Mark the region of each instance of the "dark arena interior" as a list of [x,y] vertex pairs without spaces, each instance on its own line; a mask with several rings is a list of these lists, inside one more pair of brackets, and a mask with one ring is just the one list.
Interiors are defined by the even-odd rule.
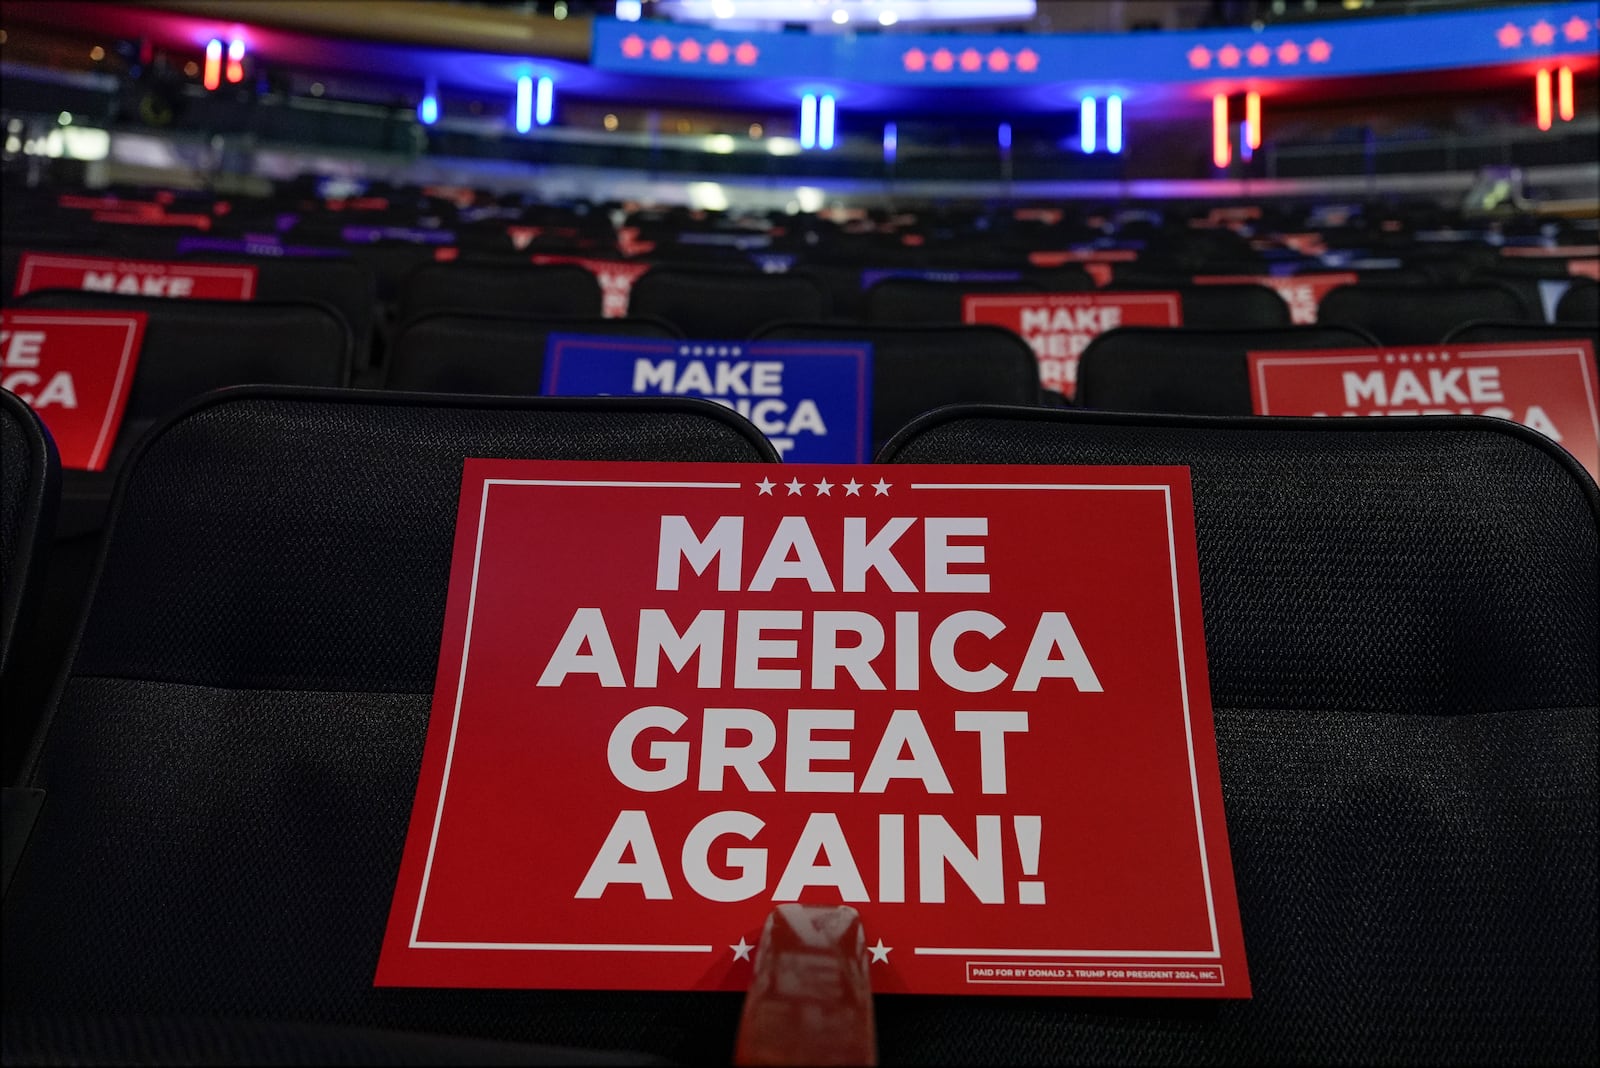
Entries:
[[1599,1061],[1600,541],[1600,2],[1584,0],[4,0],[0,24],[0,720],[4,730],[4,1064],[1577,1064]]

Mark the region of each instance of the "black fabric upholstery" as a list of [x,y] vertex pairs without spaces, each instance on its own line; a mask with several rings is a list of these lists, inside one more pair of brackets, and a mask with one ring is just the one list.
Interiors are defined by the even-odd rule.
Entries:
[[760,332],[753,340],[778,341],[866,341],[873,345],[874,363],[872,390],[872,437],[874,453],[899,430],[924,412],[949,404],[978,402],[1035,405],[1041,400],[1037,361],[1031,348],[1020,337],[999,327],[980,325],[920,326],[800,323],[778,323]]
[[1543,316],[1508,285],[1490,280],[1471,283],[1442,283],[1426,285],[1364,283],[1336,287],[1324,295],[1318,309],[1318,324],[1343,324],[1366,330],[1385,345],[1434,344],[1463,323],[1483,319],[1542,321]]
[[1600,692],[1600,496],[1567,455],[1535,433],[1500,421],[1446,417],[1406,421],[1234,419],[968,408],[935,413],[890,442],[880,460],[910,463],[1187,464],[1193,480],[1206,640],[1225,802],[1254,999],[1205,1005],[881,999],[877,1027],[887,1059],[1193,1063],[1592,1063],[1597,1055],[1596,755]]
[[120,1064],[209,1065],[228,1063],[270,1065],[418,1065],[441,1064],[480,1065],[644,1065],[667,1063],[646,1055],[444,1037],[400,1031],[189,1018],[67,1017],[6,1017],[0,1029],[0,1054],[7,1065]]
[[1571,323],[1550,323],[1507,321],[1476,321],[1464,324],[1451,331],[1443,340],[1447,343],[1463,344],[1493,342],[1534,342],[1555,340],[1582,339],[1597,340],[1595,324]]
[[407,320],[434,312],[508,314],[513,315],[599,318],[602,308],[602,293],[598,279],[583,267],[571,264],[509,267],[462,263],[420,265],[406,277],[400,300],[400,318]]
[[1045,287],[1039,281],[1023,280],[1012,282],[955,282],[903,277],[890,277],[876,281],[866,291],[864,306],[865,319],[870,323],[910,325],[959,324],[964,322],[964,296],[971,294],[1027,294],[1044,293]]
[[666,322],[640,318],[525,318],[443,313],[412,320],[403,326],[392,341],[386,379],[386,388],[417,391],[523,395],[537,395],[541,389],[545,351],[549,335],[554,332],[660,339],[676,339],[682,336]]
[[710,402],[669,399],[509,399],[249,388],[208,397],[146,441],[125,474],[88,617],[29,779],[48,796],[5,903],[4,999],[10,1017],[131,1016],[216,1017],[377,1028],[652,1052],[690,1060],[727,1059],[740,1005],[735,996],[373,989],[371,983],[413,796],[437,660],[463,457],[774,461],[777,455],[751,425]]
[[349,384],[353,345],[349,326],[332,310],[316,304],[296,302],[273,303],[151,298],[47,289],[18,297],[13,306],[40,309],[143,312],[148,316],[138,365],[112,456],[114,466],[139,435],[195,397],[213,389],[244,384],[339,386]]
[[1292,315],[1285,301],[1270,287],[1257,284],[1219,284],[1180,287],[1183,326],[1209,329],[1286,328],[1292,326]]
[[315,304],[218,301],[137,297],[47,289],[16,298],[16,306],[34,309],[141,311],[148,315],[139,359],[123,417],[105,469],[99,472],[72,470],[64,471],[59,533],[66,538],[99,530],[102,526],[118,470],[144,434],[195,397],[215,389],[250,383],[341,387],[351,380],[353,346],[349,327],[328,307]]
[[5,682],[19,635],[31,615],[45,549],[51,535],[60,489],[60,465],[54,443],[35,413],[15,394],[0,388],[0,686]]
[[1575,278],[1556,306],[1556,321],[1565,324],[1587,324],[1593,329],[1600,328],[1600,283],[1592,279]]
[[654,267],[634,281],[629,300],[629,314],[661,318],[681,329],[688,338],[745,339],[767,324],[782,320],[824,320],[831,314],[828,293],[821,282],[801,272],[778,274],[675,267]]
[[1084,350],[1078,364],[1076,401],[1081,407],[1131,411],[1223,415],[1249,415],[1252,409],[1246,354],[1251,351],[1368,347],[1377,342],[1359,329],[1330,326],[1291,326],[1265,329],[1230,329],[1121,327],[1097,336]]
[[376,276],[370,269],[352,260],[316,257],[259,257],[247,259],[208,255],[192,257],[210,262],[224,262],[251,266],[257,269],[255,300],[269,302],[317,302],[327,304],[341,315],[352,332],[354,369],[365,369],[372,364],[372,342],[377,321],[378,304]]

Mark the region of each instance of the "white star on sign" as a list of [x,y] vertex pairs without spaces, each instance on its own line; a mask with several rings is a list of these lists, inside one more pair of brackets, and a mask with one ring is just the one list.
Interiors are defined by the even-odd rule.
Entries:
[[892,947],[885,947],[880,936],[876,945],[868,948],[871,955],[871,963],[882,962],[886,963],[888,954],[892,951]]
[[891,485],[887,483],[881,478],[878,482],[873,484],[875,495],[887,495]]
[[835,486],[824,478],[819,482],[814,484],[819,496],[830,495],[832,487]]
[[852,478],[851,480],[844,485],[845,490],[847,495],[852,496],[858,496],[862,485]]
[[747,943],[742,935],[739,943],[729,946],[734,954],[734,960],[751,960],[750,953],[755,947]]
[[786,485],[790,495],[797,495],[801,494],[804,485],[796,478]]
[[760,495],[772,495],[772,491],[775,485],[770,479],[764,478],[762,481],[756,484]]

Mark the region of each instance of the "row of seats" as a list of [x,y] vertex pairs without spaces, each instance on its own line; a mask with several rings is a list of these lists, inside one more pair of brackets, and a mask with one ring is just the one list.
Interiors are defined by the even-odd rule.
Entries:
[[[49,713],[6,800],[3,1037],[6,1063],[193,1059],[207,1048],[244,1060],[386,1062],[398,1056],[456,1063],[700,1063],[727,1059],[740,1010],[737,994],[390,989],[371,985],[411,806],[434,679],[464,457],[775,463],[772,447],[734,413],[702,401],[458,396],[256,386],[209,395],[155,428],[129,456],[91,594]],[[880,997],[875,1011],[883,1062],[1226,1062],[1591,1063],[1597,1054],[1597,726],[1600,714],[1600,491],[1556,445],[1513,424],[1472,418],[1372,420],[1215,419],[996,406],[942,409],[904,428],[879,453],[878,463],[1179,464],[1191,470],[1209,672],[1233,862],[1255,996],[1232,1002]],[[4,462],[0,664],[9,667],[12,611],[36,571],[54,472],[47,439],[24,408],[0,396]],[[1071,576],[1052,560],[1040,575]]]

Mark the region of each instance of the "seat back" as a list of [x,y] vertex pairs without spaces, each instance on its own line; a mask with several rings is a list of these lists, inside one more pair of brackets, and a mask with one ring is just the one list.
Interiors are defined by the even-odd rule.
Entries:
[[[21,630],[31,616],[60,492],[60,460],[49,433],[32,409],[12,392],[0,388],[0,685],[7,678]],[[14,741],[7,731],[7,743]]]
[[350,381],[353,346],[349,327],[328,307],[305,303],[148,298],[57,290],[30,293],[16,300],[13,306],[34,309],[132,311],[148,315],[140,356],[110,463],[114,467],[139,435],[195,397],[211,390],[242,384],[344,386]]
[[464,457],[772,462],[777,455],[750,424],[711,402],[664,398],[472,398],[380,392],[251,388],[205,397],[146,439],[124,474],[86,619],[25,781],[47,796],[4,903],[4,1000],[8,1016],[157,1016],[275,1020],[655,1051],[689,1061],[724,1055],[738,1018],[738,996],[553,991],[376,989],[372,983],[410,815],[438,660]]
[[1262,329],[1208,329],[1184,326],[1179,328],[1121,327],[1095,337],[1079,357],[1076,402],[1082,407],[1129,411],[1248,416],[1253,411],[1246,356],[1249,351],[1264,351],[1369,347],[1377,344],[1371,336],[1347,326],[1292,326]]
[[1451,331],[1443,340],[1447,344],[1530,342],[1576,339],[1586,339],[1597,343],[1597,355],[1600,355],[1600,344],[1596,338],[1595,324],[1526,322],[1522,321],[1491,321],[1485,320],[1465,323]]
[[203,254],[192,258],[208,261],[249,265],[257,269],[256,301],[276,302],[323,303],[335,310],[351,328],[353,343],[353,369],[360,372],[371,366],[374,333],[378,324],[377,280],[373,271],[354,260],[310,256],[282,257],[263,256],[245,260],[234,257]]
[[1041,400],[1037,360],[1031,348],[1020,337],[1002,328],[984,325],[910,326],[820,323],[779,323],[760,331],[753,340],[776,341],[865,341],[873,345],[872,434],[874,453],[901,428],[930,409],[957,403],[1037,404]]
[[[1597,1054],[1596,822],[1600,655],[1600,494],[1567,453],[1541,435],[1505,421],[1445,416],[1423,419],[1227,419],[1072,411],[964,408],[934,413],[889,442],[880,462],[1187,465],[1192,477],[1206,643],[1228,830],[1254,997],[1200,1007],[1152,1004],[1130,1012],[1092,1003],[1032,1002],[1000,1008],[987,999],[903,1000],[878,1006],[880,1048],[903,1061],[980,1059],[1000,1027],[1017,1037],[1017,1057],[1068,1051],[1087,1062],[1592,1062]],[[1040,568],[1070,590],[1070,560]]]
[[1592,330],[1600,329],[1600,283],[1592,279],[1574,278],[1556,306],[1556,322],[1567,324],[1587,324]]
[[751,271],[722,271],[681,267],[653,267],[634,282],[629,299],[629,314],[660,318],[674,325],[688,337],[743,340],[767,324],[782,320],[825,320],[830,314],[829,296],[820,282],[804,273],[764,274]]
[[681,336],[665,321],[639,318],[530,318],[437,313],[406,322],[392,340],[386,388],[401,390],[534,396],[541,391],[545,350],[550,333],[559,332],[672,340]]
[[407,275],[400,299],[399,316],[402,322],[435,312],[503,315],[599,318],[602,308],[602,293],[598,279],[583,267],[571,264],[536,266],[525,263],[516,267],[482,265],[468,262],[424,264]]
[[964,297],[969,294],[1028,294],[1045,292],[1045,287],[1037,281],[1021,280],[1014,282],[978,282],[942,281],[918,278],[890,277],[875,282],[867,289],[864,304],[866,320],[871,323],[921,326],[944,323],[959,324],[964,322]]
[[1324,295],[1318,310],[1318,323],[1353,326],[1365,330],[1385,345],[1435,344],[1445,337],[1450,331],[1470,321],[1482,319],[1541,321],[1543,317],[1509,286],[1492,280],[1469,283],[1446,283],[1426,285],[1402,285],[1366,283],[1336,287]]

